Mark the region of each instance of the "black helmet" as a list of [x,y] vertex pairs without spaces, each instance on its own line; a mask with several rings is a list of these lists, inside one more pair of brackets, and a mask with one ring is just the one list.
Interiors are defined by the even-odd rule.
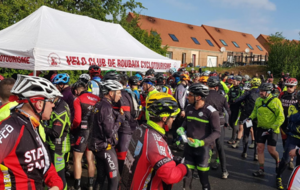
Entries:
[[164,81],[164,77],[162,73],[158,73],[157,75],[156,73],[155,79],[156,77],[157,84],[162,85]]
[[273,84],[271,83],[263,83],[263,85],[262,83],[260,87],[259,85],[259,90],[262,91],[272,91],[273,89]]
[[215,76],[213,76],[209,77],[209,79],[207,81],[207,86],[212,87],[217,87],[220,83],[220,82],[219,78]]
[[74,83],[71,87],[71,91],[74,96],[75,94],[75,89],[79,88],[80,87],[86,87],[86,83],[85,83],[82,81],[78,80],[78,81]]
[[120,75],[118,73],[114,72],[110,72],[106,73],[103,79],[104,81],[109,80],[113,80],[120,81]]
[[180,77],[182,73],[183,72],[177,72],[173,74],[173,77]]
[[188,90],[194,94],[194,95],[198,95],[202,97],[205,97],[209,95],[209,88],[206,86],[200,83],[195,83],[191,85]]
[[132,76],[129,78],[129,82],[127,82],[131,85],[138,85],[139,79],[137,76]]
[[128,75],[124,74],[121,74],[120,77],[121,80],[125,80],[128,81],[129,79]]
[[156,82],[156,78],[151,76],[146,76],[143,81],[144,82],[149,82],[153,84],[154,86]]
[[155,72],[154,69],[150,69],[146,71],[146,76],[148,76],[154,74],[155,76]]
[[240,76],[236,76],[235,75],[234,80],[238,81],[242,81],[242,77]]

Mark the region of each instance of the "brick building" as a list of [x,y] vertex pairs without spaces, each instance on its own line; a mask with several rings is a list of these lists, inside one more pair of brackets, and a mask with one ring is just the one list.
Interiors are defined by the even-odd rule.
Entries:
[[[257,55],[263,57],[268,53],[253,36],[253,35],[204,25],[200,26],[193,25],[157,18],[143,15],[139,15],[139,21],[138,26],[142,29],[155,34],[160,34],[163,46],[168,45],[168,52],[167,56],[172,59],[179,60],[183,63],[192,63],[197,66],[215,67],[221,65],[225,62],[235,62],[248,63],[254,60],[253,56]],[[132,13],[129,13],[127,19],[129,21],[136,16]]]

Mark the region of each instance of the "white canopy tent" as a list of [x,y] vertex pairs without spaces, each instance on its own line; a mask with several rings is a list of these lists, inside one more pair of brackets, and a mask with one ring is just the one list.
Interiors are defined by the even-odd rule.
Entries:
[[128,33],[118,24],[109,23],[83,16],[68,13],[42,6],[42,7],[24,19],[13,25],[5,29],[0,31],[0,67],[30,70],[87,70],[90,65],[99,65],[102,70],[114,69],[125,71],[145,71],[151,68],[163,72],[171,68],[180,68],[180,61],[173,60],[156,53],[143,45]]

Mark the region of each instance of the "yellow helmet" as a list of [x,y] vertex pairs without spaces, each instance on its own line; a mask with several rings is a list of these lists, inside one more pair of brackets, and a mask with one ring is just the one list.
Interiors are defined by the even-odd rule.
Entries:
[[253,87],[257,87],[261,85],[261,79],[259,78],[255,78],[257,77],[253,78],[250,82],[252,86]]
[[200,83],[207,83],[207,81],[209,77],[210,76],[201,76],[199,80]]
[[149,112],[150,116],[157,117],[163,117],[176,116],[180,111],[179,107],[178,109],[178,104],[176,100],[173,96],[166,93],[160,92],[152,95],[151,95],[146,103],[146,107]]

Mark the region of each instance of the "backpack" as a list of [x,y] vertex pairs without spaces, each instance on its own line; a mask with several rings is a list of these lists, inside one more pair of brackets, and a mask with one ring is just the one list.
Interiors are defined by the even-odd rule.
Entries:
[[140,110],[139,107],[140,107],[138,103],[138,99],[136,94],[130,89],[126,89],[128,88],[125,89],[130,96],[131,97],[133,109],[131,115],[132,113],[132,117],[135,119],[138,118]]

